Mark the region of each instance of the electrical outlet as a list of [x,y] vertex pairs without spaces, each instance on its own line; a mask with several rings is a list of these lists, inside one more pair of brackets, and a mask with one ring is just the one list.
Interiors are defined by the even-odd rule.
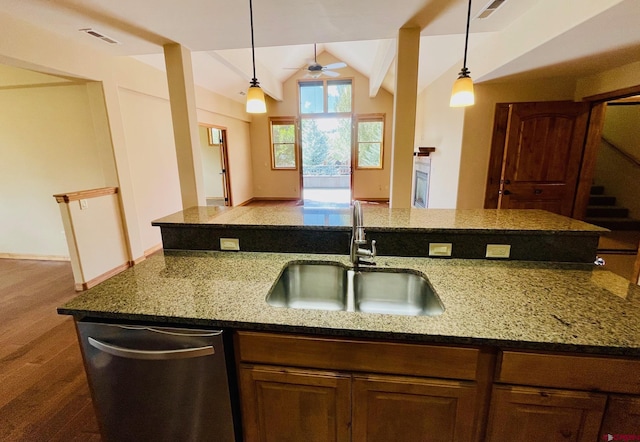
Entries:
[[486,249],[486,253],[485,258],[509,258],[510,254],[510,245],[506,244],[487,244]]
[[429,256],[441,256],[450,257],[452,252],[452,243],[429,243]]
[[220,238],[220,250],[238,251],[240,250],[239,245],[239,239],[235,238]]
[[84,210],[88,208],[88,200],[86,199],[80,199],[79,201],[79,205],[81,210]]

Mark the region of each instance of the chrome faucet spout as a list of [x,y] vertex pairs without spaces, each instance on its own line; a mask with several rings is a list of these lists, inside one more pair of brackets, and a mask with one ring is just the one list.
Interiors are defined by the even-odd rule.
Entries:
[[[372,241],[372,246],[371,251],[365,248],[361,248],[360,245],[365,245],[367,242],[365,238],[365,233],[362,207],[359,201],[355,200],[353,203],[352,222],[352,232],[350,250],[350,259],[352,264],[356,267],[361,264],[370,265],[375,265],[372,260],[376,255],[375,241]],[[368,261],[363,260],[362,258],[368,259]]]

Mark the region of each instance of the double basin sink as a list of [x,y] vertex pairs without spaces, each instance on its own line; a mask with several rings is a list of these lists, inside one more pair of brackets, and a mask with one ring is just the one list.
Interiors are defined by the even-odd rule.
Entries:
[[416,316],[435,316],[444,313],[444,307],[427,278],[419,272],[407,269],[367,268],[353,269],[337,262],[294,261],[287,264],[266,298],[269,305],[277,307],[392,314]]

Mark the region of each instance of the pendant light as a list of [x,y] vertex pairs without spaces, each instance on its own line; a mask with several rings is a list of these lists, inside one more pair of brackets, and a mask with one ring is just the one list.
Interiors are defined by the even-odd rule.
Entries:
[[462,107],[469,106],[474,104],[474,99],[473,82],[470,76],[470,72],[467,66],[467,55],[471,7],[472,0],[469,0],[467,18],[465,40],[464,56],[463,67],[458,75],[457,79],[454,83],[450,103],[450,107]]
[[247,93],[246,112],[249,113],[266,113],[266,106],[264,93],[262,89],[260,88],[259,83],[256,77],[255,60],[255,50],[254,45],[253,24],[252,0],[249,1],[251,32],[252,63],[253,65],[253,78],[251,79],[250,86]]

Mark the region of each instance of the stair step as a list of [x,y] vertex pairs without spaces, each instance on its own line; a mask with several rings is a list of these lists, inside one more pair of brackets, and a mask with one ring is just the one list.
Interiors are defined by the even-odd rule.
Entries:
[[588,204],[596,206],[614,206],[616,203],[616,197],[607,195],[590,195]]
[[585,217],[584,221],[588,223],[612,230],[640,230],[640,220],[626,217],[617,218],[615,217]]
[[592,187],[591,185],[591,190],[590,194],[593,195],[600,195],[604,194],[604,186],[600,185],[593,185]]
[[628,216],[629,211],[626,207],[610,206],[605,205],[603,206],[592,206],[587,206],[586,217],[606,217],[623,218]]

